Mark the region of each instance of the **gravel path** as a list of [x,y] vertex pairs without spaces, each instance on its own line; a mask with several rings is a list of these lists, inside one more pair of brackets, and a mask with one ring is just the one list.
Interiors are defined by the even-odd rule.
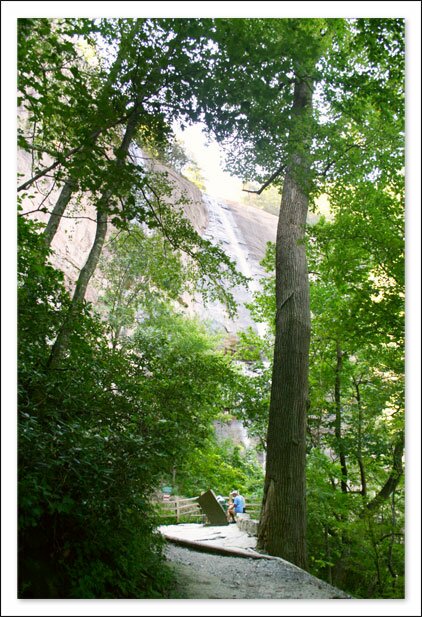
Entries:
[[166,556],[169,564],[175,573],[176,585],[169,598],[178,599],[346,599],[351,597],[331,586],[284,560],[275,558],[250,558],[239,553],[235,556],[216,554],[196,550],[168,542],[166,549]]

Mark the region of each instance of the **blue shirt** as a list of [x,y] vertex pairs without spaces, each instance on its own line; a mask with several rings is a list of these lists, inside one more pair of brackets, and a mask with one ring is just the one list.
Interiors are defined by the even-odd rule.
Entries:
[[235,497],[233,501],[235,508],[235,512],[238,513],[243,513],[244,507],[245,502],[243,497],[240,495],[239,495]]

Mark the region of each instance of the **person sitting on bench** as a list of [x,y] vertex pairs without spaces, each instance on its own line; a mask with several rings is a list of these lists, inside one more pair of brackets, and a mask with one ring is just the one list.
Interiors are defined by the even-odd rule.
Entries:
[[233,500],[230,504],[227,511],[227,517],[229,522],[236,522],[235,515],[244,512],[245,502],[243,496],[239,494],[238,490],[231,491],[231,496]]

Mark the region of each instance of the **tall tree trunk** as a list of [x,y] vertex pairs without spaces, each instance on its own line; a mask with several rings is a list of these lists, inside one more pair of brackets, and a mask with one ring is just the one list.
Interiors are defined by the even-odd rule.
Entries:
[[342,420],[341,397],[341,375],[343,367],[343,353],[338,342],[337,341],[336,350],[336,360],[335,383],[335,434],[337,445],[337,449],[339,456],[342,476],[341,479],[341,489],[343,493],[347,493],[348,489],[347,484],[347,478],[348,474],[347,470],[346,459],[344,444],[342,437]]
[[[291,155],[284,182],[276,241],[276,328],[269,421],[267,437],[267,462],[262,513],[259,527],[258,548],[270,554],[278,556],[307,569],[306,528],[306,424],[310,330],[309,283],[304,239],[309,197],[307,182],[310,166],[307,156],[306,137],[302,134],[301,147],[297,146]],[[312,82],[299,78],[295,84],[293,113],[298,125],[302,126],[311,113],[312,99]],[[291,134],[293,144],[299,136]]]
[[68,348],[68,340],[73,328],[74,320],[83,303],[88,285],[96,269],[103,247],[107,232],[107,213],[110,199],[116,192],[119,180],[118,173],[123,166],[132,140],[138,124],[139,116],[139,103],[136,101],[134,109],[129,119],[122,142],[116,154],[116,167],[109,187],[103,194],[97,204],[97,224],[96,235],[87,260],[79,275],[75,288],[70,308],[52,349],[47,365],[48,369],[57,369]]

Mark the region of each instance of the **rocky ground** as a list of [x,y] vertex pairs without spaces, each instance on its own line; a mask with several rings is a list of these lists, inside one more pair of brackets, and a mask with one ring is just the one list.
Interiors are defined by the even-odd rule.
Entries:
[[[350,596],[314,577],[290,563],[278,558],[263,558],[254,549],[255,539],[240,531],[236,525],[218,527],[190,524],[161,527],[161,531],[169,541],[166,548],[166,556],[176,578],[176,586],[171,592],[171,598],[178,599],[346,599]],[[215,551],[209,554],[208,550]]]

